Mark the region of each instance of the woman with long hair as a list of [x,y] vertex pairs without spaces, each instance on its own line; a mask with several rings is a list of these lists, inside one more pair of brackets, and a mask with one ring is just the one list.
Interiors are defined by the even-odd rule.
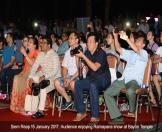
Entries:
[[24,56],[24,66],[22,72],[18,75],[15,76],[14,79],[12,91],[11,98],[10,110],[16,113],[24,113],[24,107],[26,94],[27,94],[29,90],[27,90],[27,79],[30,69],[30,68],[33,64],[38,54],[38,42],[35,38],[31,37],[28,37],[27,47],[28,51],[23,47],[21,47],[21,52]]

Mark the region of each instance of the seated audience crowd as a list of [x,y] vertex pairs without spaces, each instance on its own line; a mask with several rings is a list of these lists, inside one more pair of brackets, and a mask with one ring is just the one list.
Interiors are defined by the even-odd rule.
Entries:
[[[136,98],[136,90],[142,86],[146,66],[149,58],[151,58],[152,63],[151,74],[151,82],[149,87],[150,89],[149,94],[152,105],[158,106],[158,105],[162,98],[161,92],[162,70],[162,32],[157,33],[155,34],[153,30],[148,30],[144,32],[139,28],[134,30],[129,30],[123,29],[117,32],[112,26],[112,30],[105,28],[96,30],[92,23],[93,30],[88,28],[87,33],[79,33],[75,31],[67,32],[63,31],[58,34],[54,32],[48,34],[44,33],[42,34],[24,35],[18,37],[10,31],[5,37],[0,37],[0,99],[10,100],[10,109],[11,111],[25,115],[26,112],[25,107],[26,99],[27,95],[39,96],[38,107],[35,113],[31,113],[33,118],[41,118],[45,116],[46,105],[48,96],[56,92],[58,96],[63,96],[64,100],[60,109],[65,110],[71,107],[76,111],[76,116],[73,121],[80,121],[87,117],[87,103],[90,104],[91,117],[90,122],[96,122],[100,121],[99,114],[100,95],[102,94],[111,120],[110,123],[113,124],[124,123],[123,116],[115,100],[115,96],[118,96],[123,87],[128,101],[129,107],[127,116],[135,116]],[[120,74],[115,75],[111,73],[108,61],[107,56],[114,56],[117,60],[117,67],[115,67],[115,72]],[[90,99],[85,101],[85,94]],[[71,90],[71,96],[66,92]],[[53,103],[50,100],[49,103]]]

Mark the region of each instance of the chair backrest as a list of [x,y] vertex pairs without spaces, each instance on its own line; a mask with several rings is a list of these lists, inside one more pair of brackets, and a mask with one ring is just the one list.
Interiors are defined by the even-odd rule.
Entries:
[[117,64],[117,57],[112,55],[108,55],[107,57],[107,61],[109,65],[109,68],[116,68]]
[[117,61],[117,57],[116,57],[112,55],[108,55],[107,58],[107,63],[109,64],[109,68],[111,75],[111,82],[112,82],[117,79],[116,73]]
[[144,74],[143,83],[144,84],[147,86],[149,86],[151,74],[151,70],[152,62],[150,58],[148,58],[148,60],[145,70]]
[[119,63],[120,67],[124,70],[126,66],[127,62],[124,60],[120,58],[120,62]]

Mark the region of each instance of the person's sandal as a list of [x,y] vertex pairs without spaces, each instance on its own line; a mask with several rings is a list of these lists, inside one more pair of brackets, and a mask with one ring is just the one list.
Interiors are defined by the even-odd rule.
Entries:
[[83,120],[87,115],[86,113],[80,114],[82,113],[78,113],[74,120],[72,121],[77,121],[75,122]]
[[40,112],[36,112],[32,117],[35,119],[44,117],[44,114]]
[[120,116],[118,117],[113,119],[108,123],[112,125],[115,124],[124,124],[124,121],[122,116]]
[[128,117],[135,118],[135,113],[132,113],[128,112],[128,113],[123,115],[124,117]]
[[92,124],[98,124],[99,120],[98,118],[92,117],[90,120],[90,124],[94,125]]
[[150,100],[150,103],[152,107],[157,107],[159,105],[155,102],[157,101],[154,101]]
[[73,106],[73,101],[69,101],[71,102],[66,102],[65,104],[61,106],[61,110],[67,110],[72,104]]

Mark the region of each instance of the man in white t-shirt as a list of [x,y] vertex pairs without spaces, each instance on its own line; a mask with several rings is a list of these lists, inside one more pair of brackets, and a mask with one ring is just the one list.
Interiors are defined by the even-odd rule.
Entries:
[[70,48],[65,52],[65,54],[62,64],[62,69],[63,67],[62,73],[62,77],[57,79],[54,81],[55,89],[65,98],[66,102],[66,103],[62,105],[61,109],[64,110],[65,110],[73,104],[73,102],[69,96],[67,94],[65,88],[70,88],[73,92],[74,90],[74,83],[77,78],[78,80],[78,69],[77,65],[78,59],[76,56],[72,56],[70,53],[71,50],[77,47],[78,47],[79,36],[78,35],[76,32],[72,32],[69,37],[69,44]]
[[[161,46],[157,49],[156,54],[154,58],[153,63],[158,63],[158,69],[157,70],[158,74],[153,75],[153,81],[155,85],[155,87],[157,91],[158,95],[158,99],[160,99],[161,95],[161,90],[160,83],[162,80],[162,46]],[[156,105],[156,101],[152,91],[151,89],[150,94],[151,98],[151,102],[155,105]]]

